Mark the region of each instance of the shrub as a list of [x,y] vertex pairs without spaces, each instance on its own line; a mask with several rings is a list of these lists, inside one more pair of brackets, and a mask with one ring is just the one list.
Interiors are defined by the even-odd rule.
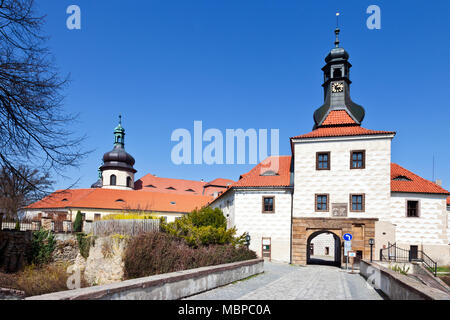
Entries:
[[224,216],[222,211],[218,208],[205,207],[199,210],[194,210],[186,216],[192,223],[196,227],[211,226],[215,228],[226,228],[227,225],[225,216]]
[[81,255],[86,259],[88,258],[91,245],[93,246],[95,243],[95,237],[91,235],[87,235],[83,233],[77,233],[76,237],[77,237],[78,244],[79,250]]
[[196,247],[201,245],[220,244],[226,244],[241,245],[244,241],[244,235],[235,238],[236,232],[235,228],[226,229],[226,220],[221,210],[217,208],[214,209],[207,207],[199,210],[195,210],[188,214],[170,223],[167,223],[162,220],[160,222],[161,230],[166,233],[185,240],[188,245]]
[[124,253],[124,273],[125,278],[130,279],[171,272],[207,266],[235,262],[257,258],[255,253],[242,246],[238,247],[231,245],[218,245],[200,246],[196,248],[190,246],[183,240],[173,235],[160,232],[152,232],[140,235],[131,239]]
[[49,231],[41,229],[41,230],[33,232],[32,239],[32,263],[37,265],[41,265],[46,264],[50,262],[52,258],[52,254],[56,246],[56,242],[53,234]]
[[[58,264],[51,264],[39,267],[35,265],[28,266],[21,272],[17,276],[16,288],[25,292],[26,296],[32,296],[55,292],[68,290],[67,284],[67,280],[70,275],[67,271],[68,264],[64,263],[60,263]],[[87,287],[87,284],[82,275],[81,280],[81,287]]]
[[76,232],[81,232],[82,230],[83,221],[82,220],[82,215],[80,211],[78,211],[76,215],[76,217],[73,226],[73,230]]

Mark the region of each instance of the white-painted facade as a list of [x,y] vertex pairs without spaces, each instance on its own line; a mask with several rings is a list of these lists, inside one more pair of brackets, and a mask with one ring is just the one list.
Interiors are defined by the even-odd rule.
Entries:
[[[389,215],[390,199],[391,142],[393,135],[380,136],[332,137],[325,138],[293,140],[294,148],[294,188],[293,217],[331,217],[331,209],[334,203],[348,204],[347,217],[381,218]],[[366,157],[366,167],[362,169],[350,169],[350,152],[357,150],[364,150]],[[350,194],[365,194],[365,212],[351,212],[349,202]],[[316,170],[316,152],[330,152],[330,170]],[[315,212],[315,194],[328,194],[330,211],[326,212]]]
[[[108,189],[131,190],[134,188],[134,173],[130,171],[114,169],[107,169],[102,172],[102,178],[103,186],[101,187]],[[117,184],[113,185],[110,184],[112,175],[116,175],[116,183]],[[130,181],[130,185],[127,185],[127,180],[129,179]]]
[[[291,221],[291,189],[287,188],[244,188],[240,189],[232,190],[211,205],[222,209],[229,223],[229,227],[236,227],[238,235],[245,233],[249,233],[251,239],[249,248],[254,251],[260,256],[262,256],[262,242],[263,238],[270,238],[271,248],[271,258],[273,261],[286,262],[290,261]],[[275,213],[263,213],[262,206],[262,198],[269,196],[274,196],[274,200]],[[227,203],[231,204],[227,209]]]
[[[294,163],[293,188],[233,188],[213,202],[211,206],[221,208],[226,216],[229,227],[236,227],[239,235],[247,231],[251,237],[251,249],[262,257],[262,238],[271,238],[271,259],[276,261],[291,262],[291,218],[314,217],[332,218],[331,210],[334,204],[347,204],[347,218],[377,218],[375,237],[374,257],[379,258],[379,250],[395,242],[409,251],[410,246],[417,246],[441,264],[450,264],[450,251],[449,212],[446,210],[446,194],[407,193],[391,192],[391,142],[394,134],[387,135],[346,137],[332,137],[312,139],[293,139]],[[356,150],[365,150],[365,169],[350,169],[350,153]],[[316,170],[316,152],[330,152],[330,170]],[[329,194],[329,212],[319,212],[315,211],[315,194]],[[351,212],[350,194],[364,194],[364,212]],[[262,212],[262,200],[263,196],[275,196],[275,214],[266,214]],[[418,200],[420,214],[418,218],[406,216],[406,200]]]

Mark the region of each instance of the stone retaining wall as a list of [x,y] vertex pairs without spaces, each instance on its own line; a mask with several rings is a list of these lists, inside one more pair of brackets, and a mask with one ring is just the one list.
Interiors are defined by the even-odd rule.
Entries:
[[27,298],[27,300],[138,300],[174,300],[179,299],[193,295],[225,285],[263,272],[264,259],[256,259],[241,262],[199,268],[135,279],[104,285],[72,290],[37,296]]
[[4,272],[9,273],[15,272],[21,269],[28,263],[31,256],[31,245],[32,235],[30,231],[12,231],[0,230],[0,271]]
[[362,260],[360,263],[360,274],[367,279],[369,283],[375,286],[375,288],[380,289],[385,295],[394,300],[450,300],[450,295],[445,293],[442,291],[425,285],[414,280],[407,276],[384,267],[376,263],[372,263]]

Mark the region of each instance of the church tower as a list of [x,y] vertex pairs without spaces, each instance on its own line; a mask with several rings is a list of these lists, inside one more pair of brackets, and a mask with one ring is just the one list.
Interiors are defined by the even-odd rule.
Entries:
[[355,124],[360,125],[364,118],[365,112],[363,107],[353,102],[350,97],[350,87],[351,83],[350,76],[350,68],[353,66],[348,62],[349,55],[345,49],[339,46],[340,43],[339,38],[340,29],[336,27],[335,32],[336,37],[335,46],[325,58],[326,65],[322,69],[324,76],[324,82],[322,85],[324,89],[324,104],[314,112],[314,129],[327,125],[326,119],[332,111],[337,111],[348,118],[349,124]]
[[112,189],[134,190],[134,175],[137,171],[133,167],[135,163],[135,159],[125,151],[125,130],[121,124],[121,116],[119,116],[119,123],[114,132],[114,137],[115,137],[113,150],[104,154],[103,159],[103,164],[100,168],[102,180],[102,187]]

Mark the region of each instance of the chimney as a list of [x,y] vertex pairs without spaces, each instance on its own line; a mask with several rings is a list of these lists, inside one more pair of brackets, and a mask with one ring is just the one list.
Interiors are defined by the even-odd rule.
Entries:
[[436,179],[435,184],[436,184],[441,187],[442,187],[442,180],[440,179]]

